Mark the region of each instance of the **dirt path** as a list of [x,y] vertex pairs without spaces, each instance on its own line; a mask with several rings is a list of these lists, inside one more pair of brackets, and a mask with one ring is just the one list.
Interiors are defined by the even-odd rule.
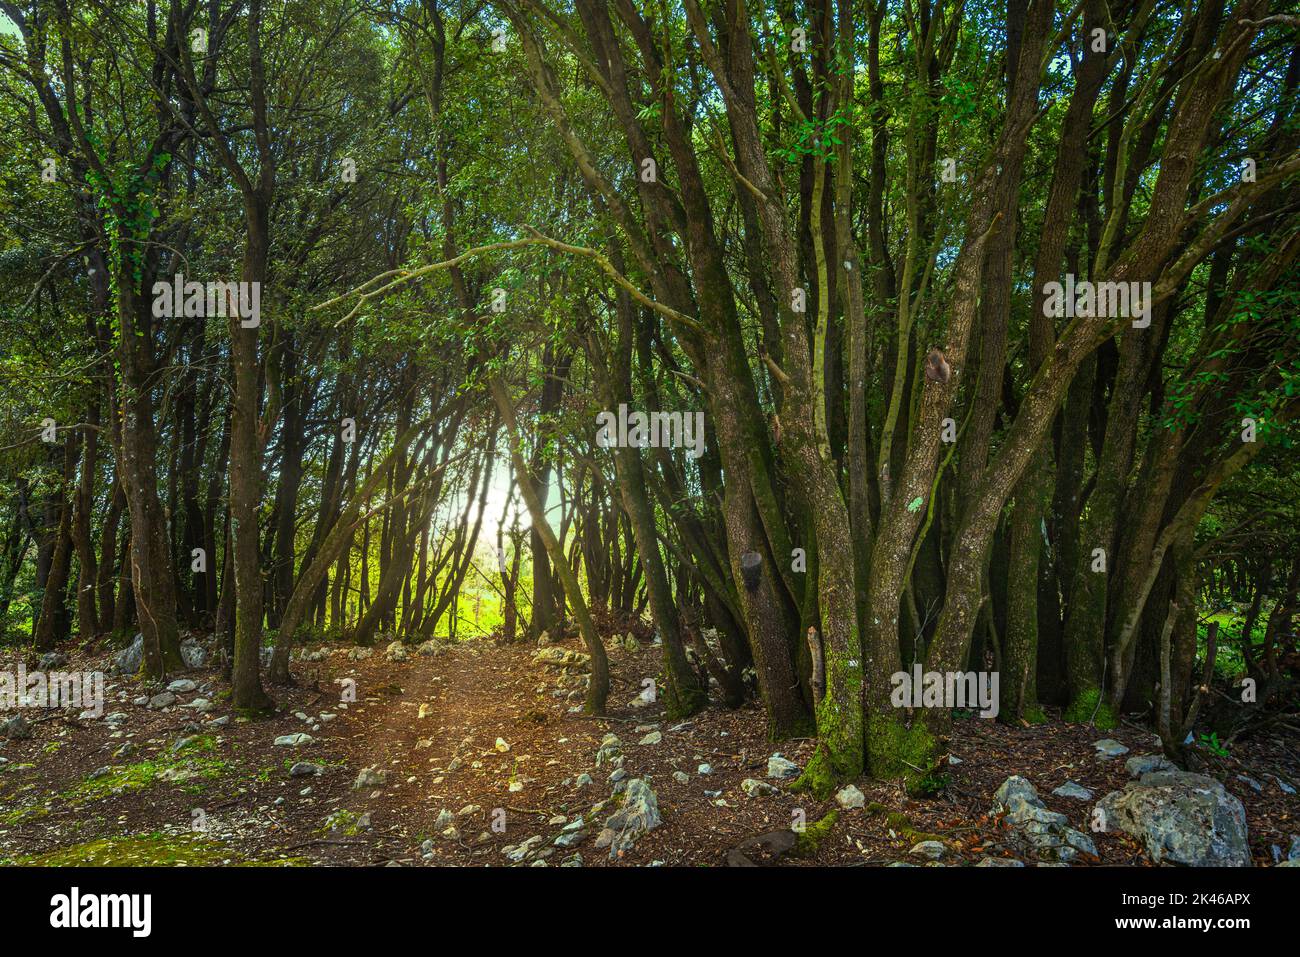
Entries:
[[[163,689],[143,689],[132,679],[110,679],[104,717],[92,721],[33,711],[30,739],[0,742],[0,861],[55,863],[250,863],[491,866],[511,863],[505,852],[533,838],[522,864],[558,864],[580,853],[582,865],[721,865],[736,846],[759,835],[789,830],[793,821],[817,822],[836,805],[788,792],[788,782],[768,778],[768,758],[776,750],[801,766],[812,752],[810,740],[769,745],[757,706],[731,711],[715,706],[685,722],[667,722],[659,704],[632,708],[643,679],[658,674],[658,648],[627,649],[610,639],[610,716],[596,719],[571,711],[583,700],[579,673],[535,662],[536,648],[470,641],[395,663],[379,649],[359,661],[350,647],[307,649],[316,660],[294,661],[298,688],[275,690],[283,710],[271,720],[230,721],[226,686],[213,671],[190,673],[197,687],[160,711],[133,702]],[[992,793],[1010,773],[1033,780],[1049,807],[1086,829],[1088,804],[1049,794],[1069,778],[1101,794],[1126,782],[1122,761],[1098,762],[1092,744],[1101,734],[1088,727],[1055,723],[1026,729],[973,719],[956,723],[949,788],[939,799],[916,801],[890,783],[859,781],[866,808],[843,813],[813,856],[790,864],[888,863],[905,860],[918,835],[936,835],[947,843],[949,865],[1014,853],[1006,831],[987,815]],[[664,821],[616,862],[593,839],[620,802],[608,766],[596,767],[594,756],[607,732],[619,736],[625,776],[650,781]],[[1225,782],[1246,807],[1256,862],[1266,863],[1273,843],[1286,848],[1300,805],[1266,778],[1263,794],[1227,773]],[[1245,771],[1264,766],[1295,780],[1300,773],[1292,744],[1270,738],[1235,756]],[[1140,862],[1141,850],[1123,835],[1100,834],[1096,842],[1102,863]],[[1110,733],[1138,753],[1152,750],[1150,733],[1128,726]],[[563,826],[586,814],[586,836],[573,847],[554,847]],[[109,654],[76,655],[69,668],[107,668]],[[313,740],[292,748],[273,741],[302,732]],[[320,775],[290,776],[293,764],[318,766]],[[206,714],[183,707],[201,696],[214,704]],[[353,787],[367,767],[377,772],[364,787]]]

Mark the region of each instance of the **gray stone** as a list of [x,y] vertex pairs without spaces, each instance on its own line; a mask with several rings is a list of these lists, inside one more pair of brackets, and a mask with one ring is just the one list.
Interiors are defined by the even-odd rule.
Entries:
[[187,693],[196,690],[197,685],[193,680],[187,679],[177,679],[168,684],[167,691],[175,693]]
[[1129,748],[1118,741],[1113,739],[1103,739],[1094,743],[1094,748],[1097,750],[1099,759],[1108,759],[1120,756],[1128,752]]
[[385,650],[385,656],[391,662],[405,662],[409,657],[405,646],[399,641],[395,640],[388,645]]
[[1084,800],[1091,800],[1094,795],[1092,791],[1071,780],[1067,780],[1065,783],[1054,789],[1051,793],[1056,796],[1074,798]]
[[932,860],[937,860],[945,854],[947,850],[946,846],[940,841],[932,840],[926,840],[918,843],[911,848],[909,853],[915,856],[923,857]]
[[171,706],[177,701],[176,695],[170,692],[164,692],[155,695],[149,699],[148,706],[151,709],[160,709]]
[[778,789],[763,781],[752,778],[748,778],[742,781],[741,786],[742,791],[751,797],[755,797],[769,795],[778,793]]
[[282,746],[297,747],[312,743],[314,740],[311,735],[301,732],[289,734],[276,737],[273,742],[275,746]]
[[994,795],[995,807],[1004,809],[1009,807],[1011,798],[1016,796],[1023,797],[1031,803],[1041,803],[1035,786],[1026,779],[1018,775],[1012,775],[997,790]]
[[[637,778],[628,781],[621,809],[607,819],[601,837],[609,832],[610,859],[618,859],[628,851],[639,837],[658,827],[662,822],[655,793],[644,779]],[[598,843],[598,847],[606,846]]]
[[188,668],[195,669],[203,668],[207,663],[209,658],[209,652],[194,638],[188,638],[180,644],[180,655]]
[[801,768],[793,762],[785,758],[778,752],[770,756],[768,761],[767,772],[768,777],[780,779],[793,778],[798,776]]
[[638,743],[643,746],[650,746],[659,744],[662,740],[662,733],[656,730],[645,735]]
[[1107,795],[1096,805],[1095,816],[1103,830],[1118,830],[1141,839],[1154,862],[1202,866],[1251,866],[1245,813],[1241,802],[1209,776],[1179,771],[1157,771],[1144,774],[1141,779]]
[[31,725],[22,714],[16,714],[0,724],[0,733],[10,740],[24,740],[32,737]]
[[38,663],[38,669],[43,672],[48,672],[54,669],[62,667],[68,663],[67,656],[59,652],[50,652],[41,656]]
[[1009,858],[999,858],[985,857],[974,866],[979,867],[1024,867],[1025,863],[1017,859]]
[[573,847],[581,843],[585,840],[588,835],[586,830],[580,828],[575,830],[562,832],[554,841],[553,844],[558,847],[567,848]]
[[1124,767],[1131,778],[1139,778],[1143,775],[1154,771],[1179,770],[1165,755],[1152,754],[1136,755],[1127,759]]
[[673,771],[673,779],[680,784],[685,784],[689,783],[690,778],[688,774],[680,770]]
[[1068,816],[1047,809],[1040,799],[1034,786],[1021,776],[1016,775],[1007,779],[995,792],[991,814],[1004,814],[1007,822],[1014,827],[1019,840],[1035,853],[1051,855],[1058,862],[1073,860],[1081,851],[1095,855],[1096,850],[1088,836],[1068,827]]
[[324,771],[324,767],[308,762],[296,762],[290,768],[289,773],[291,777],[320,776]]
[[381,787],[387,784],[388,776],[388,771],[374,766],[362,768],[353,784],[353,790],[359,790],[365,788]]
[[519,863],[532,854],[543,843],[543,836],[535,835],[516,845],[506,847],[501,850],[510,862]]
[[865,807],[865,795],[856,786],[849,784],[836,793],[836,800],[840,807],[846,810]]
[[113,668],[119,675],[134,675],[139,671],[143,658],[143,633],[138,633],[130,645],[118,653],[114,658]]

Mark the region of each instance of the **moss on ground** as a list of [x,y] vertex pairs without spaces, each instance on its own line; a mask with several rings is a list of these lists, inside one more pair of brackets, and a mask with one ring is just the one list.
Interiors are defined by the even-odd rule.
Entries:
[[820,845],[832,830],[837,822],[839,815],[839,809],[832,809],[818,821],[811,824],[806,824],[801,832],[798,832],[794,853],[798,857],[811,857],[815,855]]
[[241,861],[233,859],[228,848],[220,844],[189,833],[165,834],[160,831],[149,834],[98,839],[37,855],[31,855],[15,859],[10,863],[26,866],[75,866],[94,867],[117,866],[143,867],[164,866],[207,866],[224,865],[247,866],[294,866],[308,863],[303,858],[289,858],[266,861]]

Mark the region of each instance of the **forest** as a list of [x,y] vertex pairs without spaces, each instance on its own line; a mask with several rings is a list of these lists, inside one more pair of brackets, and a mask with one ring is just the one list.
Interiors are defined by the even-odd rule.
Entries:
[[459,865],[1300,866],[1300,7],[1280,0],[0,0],[0,863]]

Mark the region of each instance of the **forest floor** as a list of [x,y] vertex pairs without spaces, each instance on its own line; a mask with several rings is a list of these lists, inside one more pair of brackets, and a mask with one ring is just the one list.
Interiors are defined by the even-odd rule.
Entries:
[[[294,660],[295,688],[273,690],[281,709],[273,718],[251,721],[229,719],[228,687],[213,668],[187,672],[196,687],[168,706],[151,708],[133,702],[164,689],[143,687],[133,678],[108,678],[104,715],[95,720],[26,709],[32,737],[0,741],[0,863],[157,864],[503,865],[531,837],[518,863],[605,865],[766,863],[762,849],[735,850],[746,839],[788,830],[796,819],[814,824],[837,805],[789,792],[790,781],[768,778],[768,758],[776,751],[802,766],[812,753],[812,740],[767,743],[763,713],[754,705],[733,712],[716,704],[687,721],[666,721],[661,703],[632,707],[644,679],[659,674],[659,648],[630,649],[610,638],[610,716],[597,719],[569,711],[581,701],[577,676],[535,660],[538,648],[476,640],[440,647],[437,655],[390,662],[381,647],[360,661],[351,646],[312,646],[312,660]],[[1154,751],[1154,734],[1130,723],[1108,732],[1058,721],[1021,729],[973,717],[955,722],[949,788],[935,799],[909,799],[897,784],[860,780],[866,807],[843,811],[812,855],[780,854],[781,865],[925,863],[908,854],[915,842],[935,836],[946,844],[946,865],[973,864],[988,856],[1033,860],[989,810],[995,789],[1012,773],[1035,784],[1045,804],[1085,833],[1094,801],[1127,783],[1124,758],[1100,759],[1094,741],[1114,737],[1137,755]],[[1216,774],[1245,806],[1254,863],[1269,864],[1300,827],[1300,800],[1277,780],[1300,784],[1300,747],[1295,736],[1264,735],[1241,743],[1217,762]],[[609,732],[620,738],[626,776],[651,783],[664,821],[615,861],[593,842],[603,822],[622,803],[594,756]],[[1099,857],[1080,855],[1075,864],[1145,864],[1148,860],[1139,843],[1120,833],[1093,833]],[[78,652],[63,669],[108,669],[112,651]],[[571,848],[553,846],[563,827],[583,814],[592,822]],[[1055,796],[1051,791],[1069,779],[1095,792],[1093,801]],[[355,680],[355,701],[341,701],[339,678]],[[753,778],[775,790],[751,795],[741,787]],[[297,732],[311,737],[294,747],[273,742]],[[297,763],[316,765],[321,774],[290,776]],[[212,703],[207,713],[184,707],[200,696]],[[368,767],[377,772],[358,788],[358,775]]]

